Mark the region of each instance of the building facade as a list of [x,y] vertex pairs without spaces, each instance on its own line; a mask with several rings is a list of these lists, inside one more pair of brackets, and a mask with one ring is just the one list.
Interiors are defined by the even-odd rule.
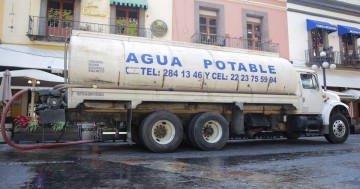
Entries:
[[281,57],[288,59],[289,55],[286,10],[286,0],[224,0],[220,1],[214,0],[173,0],[173,40],[221,46],[254,50],[260,52],[269,52],[278,54]]
[[[64,64],[64,51],[65,41],[69,41],[69,36],[72,30],[79,30],[120,35],[136,36],[161,40],[172,40],[172,0],[161,1],[155,0],[29,0],[25,1],[21,0],[2,0],[0,3],[0,36],[1,41],[0,46],[0,72],[4,71],[8,69],[25,75],[17,75],[13,74],[12,83],[13,94],[20,89],[32,86],[41,87],[50,87],[59,83],[59,76],[63,76]],[[25,95],[12,107],[12,116],[29,114],[30,97]],[[47,74],[55,74],[58,76],[39,77],[39,75],[45,76]],[[24,72],[20,72],[24,69],[28,69]]]
[[2,37],[2,27],[1,26],[3,26],[4,11],[4,1],[0,1],[0,43],[1,43]]
[[[350,112],[353,117],[360,117],[359,111],[360,107],[359,103],[360,89],[360,5],[360,1],[356,0],[348,1],[324,0],[310,1],[312,0],[288,0],[288,24],[290,55],[290,59],[296,67],[311,69],[315,65],[319,65],[325,60],[334,68],[336,64],[336,70],[325,69],[326,81],[327,89],[350,94],[355,98],[350,98],[343,96],[342,100],[350,105]],[[318,72],[320,83],[323,84],[323,72],[320,68]],[[323,50],[326,54],[322,60],[320,54]]]
[[[104,33],[145,37],[151,38],[154,37],[163,40],[171,40],[172,35],[171,30],[167,30],[161,35],[153,36],[151,29],[155,31],[157,26],[154,21],[160,20],[167,24],[167,28],[172,28],[172,9],[172,0],[161,2],[154,0],[105,0],[30,0],[25,2],[17,0],[14,1],[6,0],[2,1],[4,5],[4,21],[2,28],[4,36],[3,43],[38,45],[60,46],[63,45],[50,42],[63,42],[73,29],[80,30]],[[151,24],[155,25],[151,28]]]

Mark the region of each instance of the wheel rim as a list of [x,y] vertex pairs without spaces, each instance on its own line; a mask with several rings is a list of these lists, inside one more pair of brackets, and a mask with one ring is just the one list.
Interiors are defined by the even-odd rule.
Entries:
[[173,140],[175,136],[175,127],[170,121],[164,120],[159,120],[153,125],[152,130],[152,136],[154,140],[155,141],[159,144],[167,144],[173,141]]
[[344,136],[346,132],[346,128],[344,122],[340,120],[336,120],[333,124],[333,132],[336,137],[340,138]]
[[221,139],[222,135],[222,128],[220,124],[218,122],[214,121],[208,121],[203,125],[202,134],[203,138],[208,142],[211,143],[215,143],[219,141]]

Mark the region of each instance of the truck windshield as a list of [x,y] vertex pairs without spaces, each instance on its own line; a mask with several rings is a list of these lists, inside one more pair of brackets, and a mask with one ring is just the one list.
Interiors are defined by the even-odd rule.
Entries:
[[301,74],[301,79],[303,88],[306,89],[318,89],[318,85],[317,80],[315,76],[316,75],[310,74]]

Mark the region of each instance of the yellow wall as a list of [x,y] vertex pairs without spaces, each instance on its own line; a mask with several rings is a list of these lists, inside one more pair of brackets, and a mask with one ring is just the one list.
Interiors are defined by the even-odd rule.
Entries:
[[110,3],[108,2],[104,3],[103,0],[82,0],[81,2],[81,6],[80,21],[83,22],[95,23],[108,25],[109,24],[110,10]]
[[4,0],[0,0],[0,43],[2,39],[2,32],[3,24],[4,10]]
[[[0,38],[2,43],[9,44],[35,45],[46,46],[63,46],[63,43],[51,41],[32,41],[26,36],[28,29],[29,16],[39,16],[40,12],[41,0],[4,0],[0,0],[0,15],[1,13],[0,22]],[[153,0],[148,0],[149,8],[145,12],[145,18],[144,27],[149,29],[152,22],[156,20],[162,20],[167,24],[168,30],[166,35],[156,39],[163,40],[171,40],[172,34],[172,1],[170,0],[165,1]],[[103,24],[108,25],[110,16],[110,0],[81,0],[80,9],[80,22],[85,22]],[[86,8],[90,9],[91,13],[95,13],[100,15],[90,15],[83,12]]]

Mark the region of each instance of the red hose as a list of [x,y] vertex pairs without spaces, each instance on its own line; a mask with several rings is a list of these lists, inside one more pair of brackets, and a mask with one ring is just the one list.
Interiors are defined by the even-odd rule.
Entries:
[[3,110],[3,113],[1,119],[1,133],[6,143],[11,146],[18,149],[27,150],[41,148],[46,148],[59,147],[72,145],[88,143],[94,142],[97,140],[89,140],[70,142],[62,143],[50,144],[46,144],[26,145],[19,145],[12,142],[8,137],[6,133],[5,126],[5,122],[7,113],[15,100],[20,97],[25,93],[28,92],[29,89],[24,89],[18,92],[12,97]]

